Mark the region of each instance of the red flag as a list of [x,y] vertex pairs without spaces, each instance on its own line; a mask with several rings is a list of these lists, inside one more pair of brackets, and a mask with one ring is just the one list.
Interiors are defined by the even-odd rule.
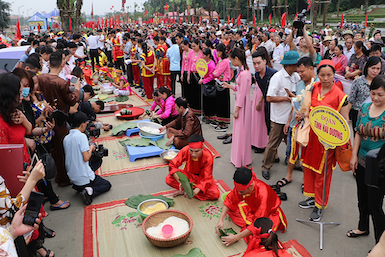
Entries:
[[122,0],[122,8],[124,12],[124,6],[126,2],[126,0]]
[[40,33],[40,23],[38,23],[38,33]]
[[344,18],[344,14],[342,14],[341,19],[340,25],[340,29],[344,28],[343,27]]
[[312,0],[307,0],[308,4],[307,10],[308,12],[311,8]]
[[193,25],[195,22],[195,18],[196,17],[192,16],[192,21]]
[[21,39],[21,33],[19,21],[19,17],[17,20],[16,27],[16,39],[19,39],[17,40]]
[[211,16],[209,14],[209,21],[208,21],[210,25],[211,23]]
[[241,15],[240,13],[237,19],[237,23],[239,27],[241,24]]
[[219,15],[217,18],[217,25],[219,25]]
[[200,24],[202,24],[202,16],[200,16]]
[[269,18],[269,26],[271,23],[272,14],[270,14],[268,18]]
[[286,26],[286,21],[287,13],[286,12],[282,14],[281,24],[281,28],[282,27]]
[[92,20],[94,16],[93,9],[93,3],[92,1],[91,14],[91,18]]
[[230,24],[230,15],[228,15],[228,24]]
[[146,10],[145,9],[144,16],[146,17],[148,15],[148,11]]
[[254,14],[254,27],[256,27],[256,14]]
[[233,18],[231,18],[231,23],[234,24]]
[[69,17],[69,24],[70,30],[72,33],[72,20],[70,16]]
[[294,21],[297,20],[298,16],[299,13],[297,12],[294,18]]
[[368,15],[369,13],[366,14],[365,23],[365,27],[367,27]]

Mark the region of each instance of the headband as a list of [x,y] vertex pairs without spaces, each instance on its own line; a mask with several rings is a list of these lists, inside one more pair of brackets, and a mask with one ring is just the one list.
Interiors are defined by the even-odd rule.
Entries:
[[203,147],[203,142],[201,141],[197,142],[191,142],[188,144],[190,148],[194,149],[198,149]]
[[253,173],[252,169],[251,167],[252,177],[247,185],[245,185],[238,183],[234,181],[235,188],[239,191],[244,191],[248,189],[251,185],[254,180],[256,180],[256,176],[254,172]]

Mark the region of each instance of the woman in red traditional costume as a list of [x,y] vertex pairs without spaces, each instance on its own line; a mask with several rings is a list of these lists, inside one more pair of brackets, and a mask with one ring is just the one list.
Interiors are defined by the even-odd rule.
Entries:
[[283,249],[279,249],[279,243],[277,234],[272,230],[273,222],[268,218],[259,218],[255,220],[253,229],[251,230],[252,234],[251,240],[249,241],[248,246],[243,256],[244,257],[250,257],[257,256],[261,257],[265,256],[268,257],[272,256],[287,257],[291,257],[293,256]]
[[[306,200],[299,203],[299,207],[304,208],[313,208],[313,211],[309,218],[311,221],[319,221],[321,217],[322,197],[324,182],[324,168],[326,156],[326,151],[324,147],[319,141],[317,136],[311,128],[309,136],[309,142],[307,146],[302,148],[302,158],[304,170],[304,195],[308,197]],[[348,107],[347,96],[339,87],[334,84],[334,77],[335,73],[334,62],[330,60],[323,60],[319,63],[317,72],[320,82],[316,82],[313,86],[310,109],[319,106],[326,106],[332,108],[340,113],[347,121],[349,120],[348,115],[349,111]],[[336,165],[335,150],[329,149],[327,164],[327,173],[325,199],[325,208],[328,203],[330,187],[332,176],[332,172]],[[303,115],[296,115],[297,120],[301,119]]]
[[155,54],[152,50],[148,49],[147,43],[145,42],[144,41],[141,45],[143,52],[140,57],[141,61],[142,69],[142,77],[144,89],[147,96],[147,99],[153,99],[153,95],[152,95],[154,88],[153,89],[155,70],[155,62],[156,64]]
[[220,217],[216,227],[216,233],[220,235],[218,228],[224,229],[224,220],[227,214],[228,214],[234,223],[241,227],[241,232],[236,235],[232,235],[232,234],[222,238],[222,240],[226,246],[238,241],[243,238],[248,244],[252,238],[252,233],[254,230],[254,221],[259,218],[264,217],[268,218],[273,221],[272,231],[282,230],[285,231],[287,227],[286,217],[280,206],[281,202],[274,190],[268,185],[262,181],[258,180],[254,172],[246,167],[241,167],[236,170],[233,177],[235,187],[229,192],[224,201],[224,206]]

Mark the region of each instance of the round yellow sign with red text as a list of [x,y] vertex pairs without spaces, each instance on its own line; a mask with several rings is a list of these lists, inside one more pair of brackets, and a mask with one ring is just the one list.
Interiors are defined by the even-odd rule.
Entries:
[[348,141],[350,137],[350,130],[348,124],[345,119],[340,113],[333,109],[329,107],[323,106],[317,106],[311,110],[309,117],[310,125],[313,131],[318,137],[320,142],[324,145],[325,149],[333,149],[337,146],[345,145]]
[[206,61],[203,59],[198,59],[196,63],[196,69],[198,73],[201,77],[203,77],[207,74],[208,70],[208,67]]

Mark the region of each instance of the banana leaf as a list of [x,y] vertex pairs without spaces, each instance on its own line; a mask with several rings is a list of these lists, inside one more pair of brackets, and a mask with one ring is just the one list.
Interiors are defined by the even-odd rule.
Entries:
[[119,143],[124,147],[128,145],[131,146],[135,147],[138,146],[149,146],[153,142],[155,142],[150,139],[144,138],[140,138],[132,139],[126,138],[128,139],[120,140]]
[[125,204],[129,207],[136,209],[139,205],[142,202],[146,200],[153,199],[160,199],[166,201],[170,208],[174,203],[174,200],[169,198],[167,198],[161,195],[157,196],[149,195],[145,195],[139,194],[139,195],[128,198],[125,202]]
[[116,102],[124,102],[129,100],[129,97],[124,95],[125,96],[119,96],[115,98]]
[[137,122],[127,121],[129,122],[125,122],[116,126],[112,129],[111,130],[111,135],[114,136],[118,135],[120,132],[124,132],[125,133],[127,129],[131,129],[136,128],[138,123]]
[[107,76],[104,76],[104,80],[112,83],[115,81],[113,79]]
[[193,197],[193,189],[192,184],[189,180],[186,175],[180,172],[176,172],[176,173],[178,176],[184,190],[189,198],[190,199],[194,198]]
[[232,234],[236,235],[237,233],[231,228],[227,228],[223,230],[222,230],[219,226],[218,229],[221,235],[220,236],[220,237],[225,236],[229,236],[227,235]]
[[109,102],[116,101],[117,97],[108,97],[108,98],[103,100],[103,102]]
[[163,138],[156,140],[158,141],[152,141],[157,144],[155,145],[165,150],[169,150],[172,146],[172,144],[171,144],[168,146],[165,145],[168,140],[167,136],[164,136]]
[[171,256],[174,257],[206,257],[199,248],[194,248],[190,250],[186,255],[178,254]]

